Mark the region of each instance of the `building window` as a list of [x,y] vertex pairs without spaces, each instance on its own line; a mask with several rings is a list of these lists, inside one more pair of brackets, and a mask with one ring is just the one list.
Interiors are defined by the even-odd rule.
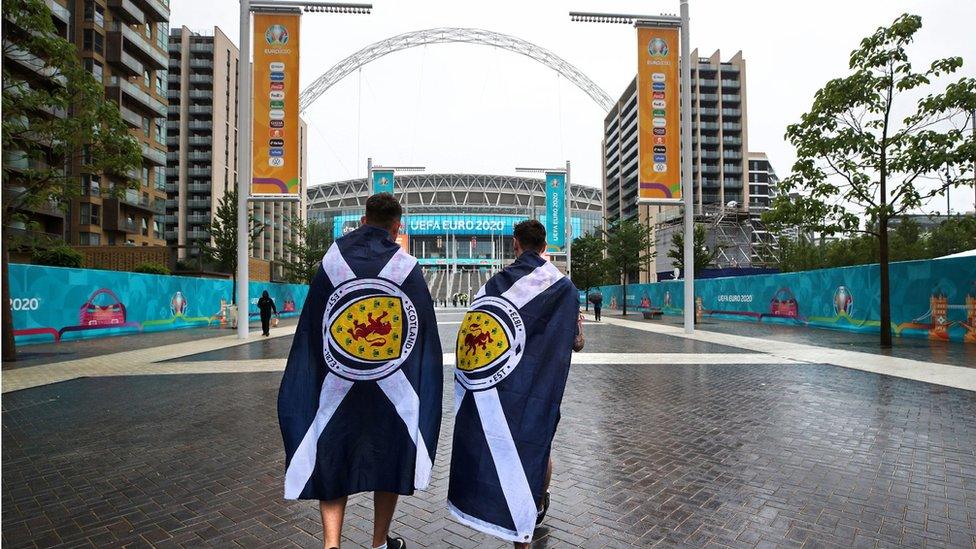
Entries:
[[166,139],[166,118],[157,118],[155,122],[155,138],[157,142],[161,143],[165,143]]
[[100,180],[99,176],[90,174],[82,174],[82,193],[86,196],[100,196]]
[[145,87],[151,89],[152,83],[152,77],[150,71],[146,70],[144,70],[144,83]]
[[92,51],[101,55],[104,53],[104,38],[102,34],[92,29],[84,29],[83,36],[83,50]]
[[144,24],[144,33],[147,38],[151,38],[152,36],[152,23],[148,22]]
[[81,203],[79,210],[79,223],[82,225],[100,225],[100,206],[96,204],[86,203]]
[[156,38],[157,46],[161,49],[166,50],[168,46],[168,35],[169,31],[167,22],[158,22],[157,25],[157,34]]
[[91,246],[95,246],[100,245],[100,234],[96,233],[86,232],[79,232],[79,245]]
[[161,96],[166,95],[167,91],[167,72],[163,70],[156,70],[156,93]]
[[154,237],[158,239],[163,239],[165,235],[164,234],[164,227],[162,222],[154,219]]
[[103,74],[104,76],[103,66],[101,63],[91,58],[85,58],[84,61],[85,68],[93,75],[96,81],[100,84],[103,82]]
[[150,135],[150,127],[151,123],[149,118],[143,117],[142,121],[143,131],[145,137],[149,137]]
[[141,218],[141,234],[144,236],[149,236],[148,224],[146,218]]
[[166,186],[165,168],[158,166],[154,168],[154,187],[158,190],[164,191]]
[[86,0],[84,11],[84,15],[85,21],[90,21],[99,26],[104,26],[104,7],[98,4],[93,0]]

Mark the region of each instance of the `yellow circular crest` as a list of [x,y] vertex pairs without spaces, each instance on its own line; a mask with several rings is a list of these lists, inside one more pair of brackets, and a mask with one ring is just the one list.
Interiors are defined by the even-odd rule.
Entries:
[[372,295],[350,302],[337,315],[330,330],[333,341],[349,355],[357,359],[370,362],[395,360],[400,357],[403,345],[403,315],[401,298],[389,295]]
[[510,349],[510,344],[507,334],[500,321],[491,314],[483,310],[472,310],[466,314],[457,336],[456,355],[456,365],[458,369],[467,372],[473,372],[489,366]]

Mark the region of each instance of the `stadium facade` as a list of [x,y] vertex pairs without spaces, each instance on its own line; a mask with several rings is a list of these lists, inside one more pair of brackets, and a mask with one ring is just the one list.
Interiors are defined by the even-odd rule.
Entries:
[[[517,176],[446,173],[424,173],[420,174],[396,174],[395,195],[404,207],[405,215],[401,242],[424,268],[436,296],[442,299],[456,292],[476,291],[490,271],[514,260],[512,232],[515,223],[528,218],[545,219],[545,188],[543,179]],[[309,220],[322,221],[336,238],[357,227],[371,189],[365,177],[310,186],[308,190]],[[573,238],[603,226],[602,189],[574,183],[571,189],[571,203]]]

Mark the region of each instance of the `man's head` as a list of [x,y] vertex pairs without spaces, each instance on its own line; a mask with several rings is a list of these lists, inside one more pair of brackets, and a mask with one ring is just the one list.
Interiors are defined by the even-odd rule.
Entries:
[[531,219],[517,223],[514,227],[514,249],[517,257],[528,251],[533,251],[541,254],[546,248],[546,231],[544,226],[537,220]]
[[390,193],[378,193],[369,197],[366,202],[365,214],[361,219],[361,223],[386,230],[390,233],[391,238],[395,238],[399,233],[401,225],[402,207]]

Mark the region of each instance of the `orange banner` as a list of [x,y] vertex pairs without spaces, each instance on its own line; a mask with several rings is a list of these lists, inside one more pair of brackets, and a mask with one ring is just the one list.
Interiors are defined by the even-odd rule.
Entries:
[[680,170],[680,103],[679,80],[679,30],[674,28],[639,27],[637,31],[639,64],[637,77],[639,172],[639,201],[646,203],[672,203],[681,199]]
[[299,53],[300,13],[256,13],[254,17],[252,110],[252,195],[298,195],[300,191],[299,170],[300,163],[299,124]]

